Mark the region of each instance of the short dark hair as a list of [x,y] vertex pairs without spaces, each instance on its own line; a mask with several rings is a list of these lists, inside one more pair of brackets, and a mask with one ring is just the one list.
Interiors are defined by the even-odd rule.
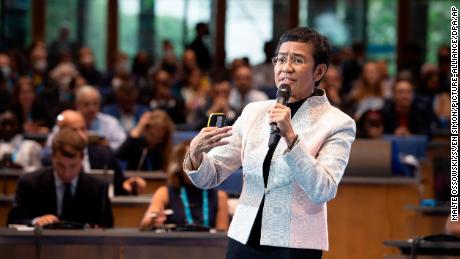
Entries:
[[319,33],[315,30],[309,27],[297,27],[284,32],[281,36],[276,49],[275,55],[277,55],[280,47],[284,42],[292,41],[295,42],[311,43],[313,47],[313,55],[315,63],[315,67],[319,64],[326,64],[328,67],[331,53],[331,48],[327,38]]
[[83,138],[78,132],[73,129],[69,128],[64,128],[59,131],[53,139],[52,144],[52,151],[53,155],[59,153],[64,156],[69,158],[73,158],[80,154],[83,157],[84,150],[86,146],[86,142]]

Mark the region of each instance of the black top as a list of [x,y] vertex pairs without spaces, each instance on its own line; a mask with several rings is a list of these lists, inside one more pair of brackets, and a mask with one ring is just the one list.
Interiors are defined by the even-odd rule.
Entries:
[[129,136],[125,141],[120,147],[117,152],[117,157],[122,160],[126,162],[126,169],[129,170],[151,171],[162,170],[163,168],[163,164],[165,163],[165,159],[162,154],[161,150],[157,148],[153,149],[148,148],[144,137],[136,138]]
[[[169,216],[166,221],[167,224],[186,224],[186,218],[183,204],[181,198],[180,193],[180,189],[174,189],[171,185],[168,188],[169,201],[167,207],[167,208],[173,210],[173,215]],[[186,192],[193,220],[195,224],[203,225],[203,202],[202,195],[204,190],[188,185],[184,185]],[[213,189],[208,190],[209,218],[209,227],[215,227],[218,204],[217,191]]]
[[[264,205],[264,198],[263,198],[253,225],[247,245],[252,247],[256,247],[260,245],[261,226],[262,220],[262,213]],[[269,174],[270,166],[274,152],[279,142],[281,137],[275,138],[275,143],[268,151],[263,163],[263,168],[264,186],[267,187],[268,178]],[[293,103],[289,103],[285,105],[291,109],[291,119],[308,97],[304,99]]]

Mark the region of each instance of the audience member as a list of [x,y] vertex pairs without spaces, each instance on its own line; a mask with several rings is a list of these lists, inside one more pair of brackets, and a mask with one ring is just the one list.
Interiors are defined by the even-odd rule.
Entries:
[[114,104],[108,105],[103,108],[103,113],[109,114],[117,119],[121,124],[124,130],[127,132],[133,128],[138,122],[143,113],[149,109],[146,106],[136,103],[139,93],[139,89],[132,84],[125,83],[118,87],[115,93],[116,103]]
[[148,53],[144,51],[139,51],[134,58],[132,66],[132,78],[134,82],[134,84],[137,88],[142,89],[148,88],[148,81],[149,75],[148,75],[150,67],[152,66],[152,62],[150,57]]
[[94,227],[113,227],[113,217],[107,184],[82,171],[82,162],[85,145],[85,140],[75,131],[71,129],[63,129],[55,137],[52,145],[53,167],[44,169],[22,176],[19,180],[13,207],[8,216],[7,224],[25,224],[41,226],[60,221],[72,221],[90,225]]
[[26,140],[21,133],[21,127],[17,118],[14,113],[9,111],[0,114],[0,158],[4,167],[8,167],[7,163],[11,165],[15,168],[19,168],[26,172],[34,171],[41,168],[41,147],[37,142],[30,140]]
[[149,101],[149,106],[152,110],[159,109],[167,112],[175,124],[185,124],[186,120],[186,113],[184,100],[173,95],[171,87],[171,75],[165,70],[161,69],[153,73],[152,78],[152,89],[153,93]]
[[6,53],[0,52],[0,76],[4,81],[5,85],[5,89],[7,89],[10,94],[13,90],[13,88],[15,83],[13,71],[12,72],[11,60],[10,56]]
[[[80,112],[72,110],[66,110],[58,115],[58,119],[55,127],[47,139],[48,148],[50,147],[56,133],[65,128],[70,128],[76,131],[87,143],[83,158],[83,167],[84,171],[89,172],[93,169],[105,170],[105,169],[114,171],[113,179],[114,185],[114,191],[115,195],[119,195],[132,194],[133,191],[132,186],[134,182],[138,186],[140,190],[144,189],[146,185],[145,181],[139,177],[131,177],[126,179],[113,151],[108,147],[104,145],[100,145],[98,140],[88,136],[88,134],[84,118]],[[45,148],[43,155],[43,164],[51,164],[50,149]]]
[[341,94],[342,82],[342,77],[340,72],[337,67],[330,65],[323,79],[320,84],[320,88],[324,89],[326,93],[326,95],[331,105],[332,105],[338,108],[342,108],[343,102]]
[[[369,110],[364,112],[360,118],[357,123],[357,138],[374,139],[383,139],[384,129],[384,125],[383,116],[380,111]],[[391,142],[391,152],[392,174],[400,176],[413,176],[415,168],[418,166],[418,162],[416,158],[411,155],[406,155],[401,153],[398,144],[395,142]]]
[[213,61],[208,47],[206,42],[209,35],[209,31],[208,24],[200,22],[195,27],[196,32],[196,36],[194,40],[190,43],[189,48],[195,52],[198,66],[203,71],[207,71],[211,68]]
[[20,77],[18,80],[13,91],[13,97],[12,104],[10,108],[16,115],[22,128],[22,132],[26,134],[47,134],[49,131],[53,123],[51,118],[45,107],[38,101],[32,81],[27,77]]
[[230,83],[226,80],[222,79],[217,79],[213,84],[210,95],[207,99],[205,106],[197,111],[196,121],[192,128],[196,130],[200,130],[202,128],[207,126],[207,122],[210,114],[215,113],[224,113],[226,116],[226,125],[231,126],[237,118],[238,110],[230,105],[229,100],[231,89]]
[[439,48],[437,53],[438,67],[439,89],[440,92],[446,92],[450,93],[451,85],[451,54],[450,49],[448,45],[444,45]]
[[255,88],[259,89],[264,88],[268,88],[272,87],[275,88],[275,82],[273,70],[272,58],[274,54],[274,45],[272,41],[268,41],[264,43],[264,49],[265,59],[262,63],[258,64],[253,67],[253,75]]
[[48,59],[48,54],[45,43],[42,41],[36,41],[31,44],[28,51],[29,55],[29,67],[28,76],[31,78],[36,91],[39,95],[44,88],[47,84],[48,76],[48,64],[47,57]]
[[393,78],[389,76],[388,61],[383,59],[375,61],[379,70],[380,75],[382,80],[382,91],[384,98],[392,98],[393,90],[392,92],[392,87],[394,84],[394,78]]
[[117,119],[110,115],[106,114],[100,112],[101,97],[99,91],[93,87],[89,86],[84,86],[77,91],[76,96],[76,101],[75,103],[76,109],[82,113],[85,119],[87,127],[91,134],[95,134],[99,137],[105,139],[110,147],[115,150],[121,145],[126,138],[126,134]]
[[352,115],[356,120],[367,110],[378,110],[383,108],[384,102],[382,79],[378,66],[375,62],[367,62],[364,66],[362,72],[361,78],[357,81],[356,81],[350,94],[350,98],[349,102],[350,108],[349,114]]
[[158,65],[155,67],[154,71],[163,70],[167,71],[171,76],[173,78],[175,78],[177,71],[178,73],[179,66],[174,50],[174,46],[170,39],[164,39],[162,43],[162,50],[163,56],[160,61]]
[[[78,71],[72,62],[62,62],[57,64],[55,68],[50,72],[50,78],[52,83],[54,87],[47,87],[44,92],[41,96],[43,99],[45,94],[47,96],[46,100],[49,104],[52,94],[59,105],[60,106],[69,107],[72,102],[73,104],[75,97],[75,80],[80,76]],[[55,114],[59,113],[55,110]],[[55,108],[51,106],[50,108]]]
[[5,54],[0,53],[0,113],[4,112],[8,107],[11,101],[11,95],[13,87],[10,83],[9,79],[7,78],[1,70],[7,70],[3,68],[1,63],[2,57]]
[[59,63],[64,60],[71,61],[76,59],[77,49],[78,51],[78,45],[70,40],[70,29],[66,26],[62,26],[59,30],[58,34],[58,38],[52,42],[49,47],[49,55],[50,67],[53,68]]
[[102,73],[96,68],[95,59],[95,58],[91,49],[87,47],[83,47],[85,48],[80,48],[79,52],[78,63],[78,70],[84,79],[86,80],[87,84],[92,85],[98,87],[100,87],[102,82]]
[[359,77],[362,73],[362,71],[366,58],[366,54],[364,44],[360,43],[355,43],[351,45],[351,49],[346,49],[348,48],[343,49],[344,60],[342,66],[342,73],[343,83],[342,92],[344,96],[349,95],[354,83]]
[[182,56],[182,60],[181,64],[180,69],[177,75],[177,81],[173,86],[173,92],[177,97],[182,98],[183,98],[181,91],[183,87],[185,87],[188,83],[188,79],[193,71],[198,70],[200,70],[199,69],[195,52],[191,49],[187,48],[188,49],[185,49]]
[[174,129],[174,125],[168,114],[160,110],[156,110],[144,113],[135,128],[131,130],[125,142],[120,147],[117,153],[118,158],[126,162],[126,168],[129,170],[137,170],[148,171],[161,170],[166,172],[170,163],[172,148],[172,137]]
[[238,115],[248,103],[252,102],[259,101],[267,100],[268,98],[265,93],[262,92],[253,88],[252,69],[248,66],[238,66],[234,72],[233,79],[234,86],[231,91],[229,99],[230,105],[238,110]]
[[411,82],[404,80],[395,83],[393,90],[393,99],[386,101],[383,111],[384,121],[384,132],[388,134],[393,134],[399,136],[408,136],[414,134],[422,134],[429,135],[431,122],[433,121],[433,113],[429,102],[424,100],[421,98],[415,98],[413,86]]
[[186,122],[191,125],[195,122],[196,118],[196,111],[201,108],[205,105],[206,97],[209,91],[209,81],[207,77],[202,72],[202,71],[197,68],[192,70],[186,79],[184,84],[181,88],[180,92],[183,100],[184,100],[186,109]]
[[451,118],[451,98],[449,94],[447,93],[441,93],[437,95],[436,95],[433,101],[433,109],[435,117],[434,126],[439,129],[446,129],[450,128]]
[[[146,228],[151,226],[160,227],[164,224],[175,224],[179,225],[190,224],[195,224],[218,229],[224,231],[228,229],[229,221],[229,217],[227,203],[227,194],[223,191],[213,189],[207,190],[200,189],[194,186],[186,175],[182,168],[182,162],[188,150],[189,140],[178,145],[174,156],[174,162],[169,171],[168,176],[168,185],[160,187],[154,194],[150,204],[141,222],[141,227]],[[165,209],[172,209],[173,215],[165,215]]]

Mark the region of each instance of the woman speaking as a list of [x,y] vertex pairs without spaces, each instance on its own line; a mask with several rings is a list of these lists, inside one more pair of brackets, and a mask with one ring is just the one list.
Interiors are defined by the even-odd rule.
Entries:
[[[324,91],[317,88],[328,68],[330,52],[330,47],[326,38],[311,28],[298,27],[285,32],[280,38],[273,61],[276,84],[281,97],[276,101],[272,100],[252,103],[248,104],[232,127],[217,128],[213,127],[203,128],[190,144],[190,150],[184,161],[184,169],[193,183],[199,188],[211,188],[220,184],[233,172],[242,166],[244,182],[242,192],[228,232],[227,258],[322,258],[322,250],[328,250],[327,212],[326,203],[334,197],[348,161],[351,145],[355,137],[355,122],[347,115],[330,105]],[[283,104],[282,99],[286,99],[287,105]]]

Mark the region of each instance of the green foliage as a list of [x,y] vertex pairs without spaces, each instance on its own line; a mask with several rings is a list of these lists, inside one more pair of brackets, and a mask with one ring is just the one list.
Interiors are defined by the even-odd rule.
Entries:
[[368,48],[367,55],[369,59],[382,59],[387,60],[390,74],[392,75],[396,72],[397,30],[397,0],[368,0],[367,23],[367,40]]
[[437,63],[437,51],[440,46],[450,44],[450,8],[453,3],[450,1],[430,1],[428,11],[428,17],[427,44],[427,49],[426,62],[434,64]]
[[92,49],[96,60],[96,66],[100,69],[105,70],[106,66],[106,57],[107,35],[107,0],[92,0],[88,2],[88,10],[86,27],[84,31],[85,35],[84,44]]

